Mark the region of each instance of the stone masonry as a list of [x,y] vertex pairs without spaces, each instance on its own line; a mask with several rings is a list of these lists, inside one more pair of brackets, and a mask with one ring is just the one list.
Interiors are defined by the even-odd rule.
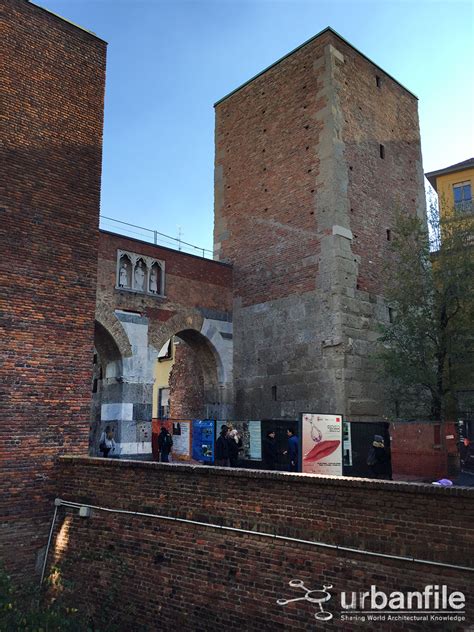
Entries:
[[397,211],[424,215],[424,191],[416,97],[331,30],[327,29],[216,104],[215,211],[214,241],[216,258],[234,265],[234,380],[238,418],[294,418],[304,410],[343,414],[353,419],[369,420],[382,414],[383,393],[370,359],[378,334],[378,324],[389,319],[383,296],[385,284],[390,280],[384,269],[389,260],[389,246]]

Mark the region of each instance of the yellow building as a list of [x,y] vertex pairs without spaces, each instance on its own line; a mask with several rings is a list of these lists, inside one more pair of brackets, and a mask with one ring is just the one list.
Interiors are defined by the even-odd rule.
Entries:
[[474,157],[464,161],[436,171],[425,174],[428,180],[435,190],[438,195],[441,221],[448,219],[454,219],[453,215],[461,217],[473,214],[474,211],[472,197],[472,191],[474,183]]
[[175,340],[172,338],[163,346],[158,355],[154,370],[153,402],[152,415],[153,419],[160,418],[165,418],[169,417],[169,377],[174,364],[175,356]]

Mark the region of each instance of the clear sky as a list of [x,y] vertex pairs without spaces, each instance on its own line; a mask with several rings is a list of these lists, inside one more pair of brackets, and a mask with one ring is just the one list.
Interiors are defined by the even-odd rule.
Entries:
[[177,236],[180,225],[183,240],[212,249],[213,203],[214,120],[213,103],[328,25],[418,96],[424,167],[425,173],[474,156],[474,2],[453,0],[346,1],[254,0],[39,0],[40,5],[92,31],[108,42],[101,214]]

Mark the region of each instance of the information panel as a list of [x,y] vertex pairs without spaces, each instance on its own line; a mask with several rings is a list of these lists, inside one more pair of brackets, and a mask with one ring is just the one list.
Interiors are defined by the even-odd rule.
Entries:
[[193,420],[192,425],[192,457],[194,461],[205,463],[213,463],[214,459],[214,451],[215,425],[213,420]]
[[255,460],[262,460],[262,451],[261,428],[261,421],[248,421],[249,439],[249,453],[250,459]]
[[179,421],[173,421],[171,431],[173,443],[172,454],[172,458],[178,460],[189,460],[191,456],[191,420],[181,420]]
[[328,415],[309,413],[302,413],[302,472],[307,473],[313,473],[325,475],[337,475],[342,476],[342,415]]

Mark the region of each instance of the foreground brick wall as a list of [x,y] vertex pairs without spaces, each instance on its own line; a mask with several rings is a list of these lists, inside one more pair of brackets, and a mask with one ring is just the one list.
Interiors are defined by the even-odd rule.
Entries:
[[49,519],[49,495],[53,460],[60,453],[87,453],[87,434],[90,400],[97,257],[103,109],[106,44],[94,36],[23,0],[3,0],[2,5],[4,24],[1,41],[0,72],[2,79],[2,154],[0,159],[2,256],[1,265],[2,340],[1,379],[2,422],[0,432],[0,509],[2,524],[0,531],[0,554],[10,568],[29,573],[34,566],[37,554],[45,544]]
[[[302,579],[309,587],[320,588],[323,583],[333,584],[333,598],[327,605],[335,618],[320,629],[375,629],[369,623],[340,621],[339,592],[370,589],[371,584],[389,592],[396,590],[420,590],[429,584],[447,584],[450,590],[463,590],[471,601],[467,610],[472,613],[472,573],[410,562],[345,553],[304,544],[143,517],[95,512],[90,519],[83,519],[61,507],[50,562],[58,565],[64,579],[72,581],[90,613],[109,608],[121,623],[122,629],[245,630],[315,630],[314,607],[301,601],[282,609],[274,602],[280,597],[297,597],[287,583],[292,578]],[[59,464],[58,496],[66,500],[177,517],[303,539],[466,566],[473,537],[474,491],[469,489],[443,489],[420,485],[317,477],[188,466],[64,457]],[[396,623],[382,625],[386,630],[453,629],[449,625]]]

